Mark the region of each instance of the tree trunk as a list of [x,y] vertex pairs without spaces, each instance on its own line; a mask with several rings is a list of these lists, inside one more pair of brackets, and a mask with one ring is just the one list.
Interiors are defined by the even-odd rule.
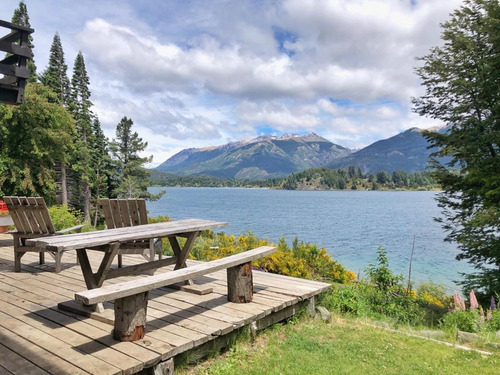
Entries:
[[68,196],[67,181],[66,164],[63,162],[61,162],[61,204],[66,205],[68,205]]
[[90,186],[87,180],[83,182],[84,208],[84,220],[87,224],[91,222],[90,212],[91,208],[91,193]]

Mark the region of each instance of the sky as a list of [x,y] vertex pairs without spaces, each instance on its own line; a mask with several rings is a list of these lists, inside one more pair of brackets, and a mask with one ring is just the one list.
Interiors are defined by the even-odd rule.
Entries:
[[[148,0],[26,0],[31,25],[34,30],[34,56],[39,74],[47,67],[50,49],[55,32],[60,35],[70,78],[77,52],[83,53],[90,82],[92,109],[99,119],[107,137],[114,138],[117,123],[125,116],[134,120],[133,129],[149,144],[143,155],[154,155],[153,167],[185,148],[216,146],[269,134],[275,135],[315,133],[343,147],[360,148],[413,127],[426,128],[443,125],[431,119],[420,117],[412,112],[411,98],[423,94],[423,89],[413,70],[422,63],[416,58],[425,56],[433,46],[441,44],[441,25],[462,2],[458,0],[213,0]],[[1,19],[9,21],[20,0],[0,0]]]

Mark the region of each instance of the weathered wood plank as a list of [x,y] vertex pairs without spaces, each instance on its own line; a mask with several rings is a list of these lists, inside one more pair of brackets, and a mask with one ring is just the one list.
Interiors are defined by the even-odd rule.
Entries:
[[55,312],[40,310],[40,306],[27,302],[21,303],[11,298],[3,292],[0,292],[0,301],[2,301],[3,313],[10,315],[13,319],[17,316],[37,316],[37,319],[24,319],[29,325],[36,329],[51,335],[57,331],[62,341],[75,348],[77,348],[83,352],[99,359],[121,369],[126,374],[132,374],[143,369],[143,363],[136,360],[115,350],[107,345],[95,340],[89,340],[89,337],[66,327],[59,323],[45,317],[60,318]]
[[[34,364],[25,358],[10,349],[4,345],[0,344],[0,374],[39,375],[48,375],[49,373]],[[2,371],[3,368],[6,371]]]
[[0,336],[2,344],[6,346],[18,354],[25,358],[29,358],[32,363],[52,374],[67,374],[88,375],[88,372],[72,364],[68,361],[52,353],[44,348],[34,344],[22,337],[8,330],[3,330]]
[[0,311],[0,324],[2,331],[9,330],[29,341],[33,344],[42,347],[57,356],[61,357],[82,369],[90,373],[98,375],[101,374],[120,374],[121,370],[116,367],[105,362],[91,355],[87,355],[81,351],[67,344],[62,340],[51,335],[36,329],[32,326],[24,321],[18,320]]
[[92,304],[129,296],[183,281],[215,271],[227,268],[271,254],[276,251],[276,247],[264,246],[258,248],[224,258],[186,268],[179,269],[173,272],[151,276],[145,279],[129,281],[118,284],[105,286],[98,289],[94,289],[82,292],[75,295],[76,299],[86,304]]
[[72,250],[80,248],[90,248],[105,245],[111,242],[124,242],[136,240],[145,240],[151,238],[155,238],[173,236],[185,233],[196,232],[224,227],[228,223],[211,221],[196,219],[188,219],[183,220],[135,226],[133,231],[128,228],[118,228],[114,229],[83,233],[78,233],[55,237],[50,237],[39,239],[31,239],[26,242],[30,245],[48,249],[61,251]]

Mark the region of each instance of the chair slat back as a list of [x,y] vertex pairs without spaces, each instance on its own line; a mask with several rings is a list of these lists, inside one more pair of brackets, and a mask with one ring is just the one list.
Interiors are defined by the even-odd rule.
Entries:
[[146,204],[144,199],[106,199],[100,199],[100,203],[108,229],[134,226],[147,224],[147,217]]
[[47,205],[42,197],[28,197],[6,196],[3,199],[7,205],[10,214],[18,233],[47,235],[48,234],[54,234],[55,230],[49,214]]

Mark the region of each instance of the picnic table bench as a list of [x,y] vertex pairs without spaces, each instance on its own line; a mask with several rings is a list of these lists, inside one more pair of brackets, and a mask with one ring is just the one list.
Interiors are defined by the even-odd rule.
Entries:
[[135,341],[143,338],[145,334],[147,312],[148,294],[151,290],[167,286],[221,270],[227,269],[228,301],[238,303],[252,302],[253,292],[253,281],[251,261],[272,254],[277,248],[268,246],[263,246],[258,248],[209,262],[203,263],[169,272],[151,276],[138,280],[133,280],[84,291],[75,294],[75,299],[87,305],[101,303],[114,300],[114,313],[115,317],[113,335],[116,340],[123,341]]

